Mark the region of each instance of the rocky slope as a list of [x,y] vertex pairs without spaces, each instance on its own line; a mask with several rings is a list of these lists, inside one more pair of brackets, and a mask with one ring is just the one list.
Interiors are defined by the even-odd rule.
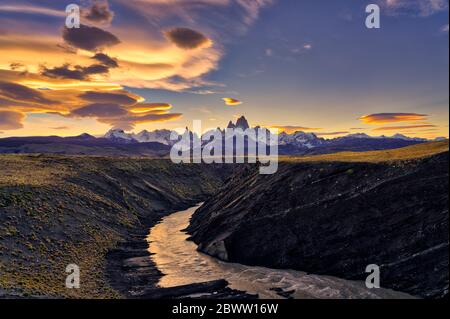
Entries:
[[[226,183],[222,190],[204,204],[194,215],[189,228],[193,239],[202,251],[227,261],[278,268],[290,268],[318,274],[332,275],[348,279],[363,280],[367,277],[365,270],[368,264],[378,264],[381,268],[381,286],[428,298],[438,298],[448,296],[448,242],[448,167],[449,163],[448,142],[437,145],[425,144],[405,149],[401,155],[397,150],[399,160],[382,162],[393,154],[380,152],[372,155],[372,162],[357,161],[358,154],[353,154],[353,161],[348,160],[350,156],[342,156],[348,161],[339,161],[339,155],[327,161],[323,156],[317,161],[310,159],[306,161],[294,160],[280,163],[279,171],[273,175],[259,175],[256,168],[244,167]],[[425,154],[426,150],[417,148],[446,149],[443,153],[415,158],[413,154]]]
[[[124,297],[123,292],[110,281],[110,271],[106,256],[114,249],[122,246],[131,238],[141,236],[138,244],[144,251],[146,243],[142,236],[148,231],[147,227],[159,220],[161,216],[189,207],[211,195],[221,184],[228,173],[223,169],[209,165],[176,165],[167,160],[135,159],[128,158],[78,157],[50,156],[0,155],[0,297],[52,297],[99,298]],[[81,271],[81,289],[65,289],[66,268],[67,264],[77,264]],[[154,274],[156,280],[160,274],[150,267]]]

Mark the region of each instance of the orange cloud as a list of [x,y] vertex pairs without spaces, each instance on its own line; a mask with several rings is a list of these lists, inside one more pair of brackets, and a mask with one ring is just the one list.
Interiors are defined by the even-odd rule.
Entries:
[[[162,89],[177,91],[206,91],[205,86],[211,87],[221,85],[204,80],[205,74],[217,69],[224,49],[214,41],[217,36],[212,26],[199,23],[185,23],[194,29],[181,28],[169,29],[142,28],[126,21],[117,28],[110,24],[115,17],[106,0],[92,1],[93,6],[82,10],[83,25],[78,30],[55,27],[52,33],[41,20],[19,22],[27,28],[16,27],[20,24],[3,23],[0,35],[0,111],[2,115],[2,130],[16,129],[22,126],[27,113],[49,113],[69,117],[88,117],[116,127],[128,128],[141,123],[172,120],[180,117],[181,113],[171,113],[172,105],[165,103],[144,103],[144,98],[127,91],[123,87]],[[239,9],[239,19],[234,19],[229,25],[242,27],[242,22],[248,24],[256,19],[260,10],[273,0],[259,0],[255,2],[223,0],[144,0],[134,1],[116,0],[132,7],[154,22],[154,17],[163,18],[181,17],[180,22],[198,10],[208,6],[221,8],[236,5]],[[0,5],[0,11],[29,13],[30,17],[35,14],[64,17],[66,12],[38,6]],[[224,102],[228,105],[236,106],[243,103],[238,100],[225,97]],[[60,127],[59,124],[51,124],[46,127]],[[204,36],[205,29],[212,38]],[[106,31],[100,25],[109,25]],[[169,25],[161,21],[160,25]]]
[[6,82],[0,81],[0,96],[6,105],[9,100],[11,104],[20,103],[31,103],[41,105],[47,105],[56,104],[57,102],[47,98],[44,96],[43,92],[36,90],[20,84],[10,82]]
[[301,131],[306,132],[312,132],[317,131],[322,129],[320,128],[313,128],[298,126],[290,126],[276,125],[275,125],[267,127],[270,129],[276,129],[280,132],[284,132],[288,134],[290,134]]
[[149,88],[182,91],[205,86],[217,85],[206,81],[201,77],[218,67],[218,63],[222,56],[222,52],[218,47],[203,44],[193,50],[188,50],[181,48],[171,41],[158,34],[148,34],[142,30],[125,27],[106,31],[96,27],[83,26],[79,29],[64,29],[63,38],[59,35],[28,33],[19,33],[15,30],[9,30],[4,34],[0,34],[0,71],[27,71],[28,77],[40,74],[44,71],[51,78],[61,80],[78,80],[77,86],[125,86],[139,88]]
[[134,113],[140,113],[152,111],[162,111],[166,112],[172,108],[172,105],[167,103],[140,103],[133,105],[130,109],[130,111]]
[[4,111],[0,109],[0,129],[7,130],[11,130],[18,129],[23,127],[22,123],[25,117],[25,115],[21,113],[12,111]]
[[430,125],[413,125],[401,126],[397,126],[381,127],[373,129],[373,131],[381,131],[398,130],[419,129],[422,128],[434,128],[438,126],[434,125],[428,124]]
[[351,132],[346,131],[342,131],[340,132],[328,132],[320,133],[316,133],[317,136],[333,136],[349,134]]
[[242,104],[243,102],[240,101],[236,99],[232,98],[223,98],[222,100],[224,101],[226,105],[231,106],[237,106]]
[[123,105],[135,105],[138,101],[142,99],[142,98],[129,92],[122,90],[124,91],[111,92],[93,91],[89,91],[82,93],[79,97],[84,100],[95,103],[115,103]]
[[[13,130],[22,128],[26,113],[45,113],[77,118],[93,118],[102,123],[108,124],[116,128],[131,129],[137,124],[167,121],[178,119],[182,114],[169,112],[172,108],[172,104],[164,103],[142,103],[146,100],[140,96],[122,89],[106,87],[105,89],[98,87],[93,90],[84,90],[75,86],[71,89],[38,89],[12,82],[0,81],[0,106],[1,116],[0,129],[5,130]],[[15,73],[7,72],[8,79],[14,79]],[[45,80],[35,75],[33,79]],[[46,84],[55,84],[51,82]]]
[[424,114],[410,113],[379,113],[377,114],[366,115],[359,118],[363,123],[368,124],[382,124],[389,123],[406,122],[421,121],[427,119],[428,115]]

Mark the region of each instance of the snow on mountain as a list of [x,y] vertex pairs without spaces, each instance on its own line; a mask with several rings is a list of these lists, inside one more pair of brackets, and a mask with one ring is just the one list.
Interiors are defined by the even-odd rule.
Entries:
[[166,145],[173,145],[175,141],[171,141],[170,137],[172,132],[172,131],[164,129],[160,130],[156,130],[151,132],[144,130],[139,133],[135,135],[133,135],[134,139],[141,143],[150,142],[155,142],[160,143]]
[[400,134],[396,134],[389,138],[404,140],[408,141],[412,141],[423,142],[427,141],[427,139],[421,138],[414,138],[410,137]]
[[115,142],[122,143],[145,143],[154,142],[166,145],[173,145],[175,142],[170,140],[171,131],[163,129],[164,130],[156,130],[151,132],[144,130],[137,134],[131,133],[127,133],[122,130],[118,129],[112,129],[106,133],[104,137],[105,138]]
[[321,145],[325,143],[324,139],[318,137],[313,133],[307,133],[299,131],[292,134],[288,134],[284,132],[279,134],[279,145],[285,145],[294,146],[300,148],[306,148],[310,149]]
[[[426,139],[409,137],[401,134],[396,134],[390,137],[384,136],[370,136],[364,133],[358,133],[332,139],[319,138],[316,134],[299,131],[291,134],[282,131],[278,136],[278,145],[288,152],[292,153],[301,152],[308,152],[313,149],[336,148],[348,150],[362,150],[392,148],[396,146],[401,147],[403,146],[427,141]],[[104,137],[110,140],[120,143],[150,143],[148,142],[158,143],[169,146],[173,146],[178,141],[170,141],[171,131],[166,129],[151,131],[144,130],[137,134],[124,132],[123,130],[111,129]],[[231,120],[226,128],[230,129],[239,128],[243,130],[250,128],[249,122],[243,115],[234,124]],[[183,135],[188,134],[202,145],[206,145],[208,141],[200,141],[199,137],[191,132],[187,128]],[[224,132],[219,127],[217,130],[223,137],[225,142]],[[189,145],[181,145],[179,142],[177,146],[189,148]],[[177,133],[179,139],[182,137]],[[239,135],[239,131],[234,133]]]
[[137,141],[131,133],[125,133],[124,130],[118,129],[111,129],[105,134],[104,138],[108,139],[115,142],[122,143],[136,143]]

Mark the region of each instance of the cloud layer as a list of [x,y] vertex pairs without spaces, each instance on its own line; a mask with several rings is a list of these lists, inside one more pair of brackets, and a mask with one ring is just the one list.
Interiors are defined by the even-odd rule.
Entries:
[[[144,99],[140,96],[119,88],[109,88],[103,89],[99,87],[94,90],[80,91],[76,89],[34,89],[21,84],[2,81],[0,85],[0,105],[1,119],[0,130],[12,130],[22,128],[26,113],[43,113],[54,114],[69,118],[94,118],[100,122],[107,124],[113,127],[127,130],[131,129],[137,124],[175,120],[181,117],[182,113],[171,113],[172,105],[165,103],[145,103]],[[21,76],[16,71],[16,77]]]
[[438,127],[436,125],[428,124],[425,124],[421,125],[413,125],[397,126],[381,127],[373,129],[375,131],[394,131],[409,130],[413,129],[430,128],[434,128]]
[[[267,1],[257,1],[253,4],[242,1],[203,0],[161,1],[129,0],[122,3],[147,18],[158,18],[160,26],[143,29],[129,21],[123,21],[119,29],[114,26],[116,16],[107,0],[85,1],[91,5],[82,8],[82,24],[79,29],[53,28],[59,33],[50,33],[3,26],[0,35],[0,108],[2,114],[2,130],[20,129],[27,113],[46,113],[75,118],[94,118],[115,127],[131,129],[135,124],[174,120],[180,117],[182,113],[171,113],[172,105],[166,102],[156,103],[152,101],[146,103],[142,97],[127,91],[123,87],[167,89],[173,91],[208,92],[217,84],[206,81],[203,76],[216,69],[223,54],[222,48],[189,21],[187,13],[194,13],[209,7],[229,10],[236,6],[254,19]],[[45,15],[60,18],[65,18],[65,12],[38,5],[25,7],[31,18],[35,15]],[[24,8],[19,5],[0,5],[0,12],[22,12]],[[166,26],[163,21],[170,16],[179,16],[177,25]],[[38,25],[44,26],[46,22],[32,20]],[[230,104],[239,105],[240,101],[234,100]],[[159,14],[158,8],[163,8],[163,14]]]
[[313,132],[321,130],[321,128],[313,128],[301,126],[280,125],[279,125],[273,125],[268,127],[271,129],[276,129],[280,132],[284,132],[288,134],[290,134],[302,131],[303,132]]
[[448,9],[448,0],[381,0],[380,3],[387,11],[390,14],[401,14],[421,16],[429,16],[436,13],[444,11]]
[[427,114],[407,113],[380,113],[376,114],[372,114],[363,116],[359,118],[363,123],[370,124],[378,124],[393,123],[404,122],[421,121],[426,120],[428,116]]
[[198,48],[203,46],[207,46],[211,45],[211,41],[205,36],[201,33],[197,31],[191,29],[185,28],[175,28],[170,30],[165,33],[168,39],[172,42],[178,47],[184,49],[193,49]]
[[244,103],[236,99],[232,98],[223,98],[222,100],[224,101],[226,105],[231,106],[237,106],[242,104]]
[[99,28],[93,26],[81,25],[80,24],[80,28],[64,28],[62,36],[66,43],[76,48],[91,51],[95,51],[103,49],[119,44],[120,40],[113,34],[109,32]]
[[23,127],[22,122],[25,116],[24,114],[18,112],[8,111],[4,111],[0,109],[0,129],[5,130],[11,130],[18,129]]
[[104,0],[105,1],[95,1],[90,7],[86,8],[81,11],[82,17],[84,21],[89,22],[94,24],[105,25],[109,25],[112,21],[114,16],[114,12],[110,10],[108,1]]

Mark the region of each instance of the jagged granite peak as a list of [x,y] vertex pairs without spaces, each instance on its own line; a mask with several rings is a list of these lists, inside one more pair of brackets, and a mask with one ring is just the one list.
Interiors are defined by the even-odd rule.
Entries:
[[230,120],[227,126],[228,129],[232,129],[236,128],[236,125]]
[[249,128],[250,128],[250,126],[245,116],[241,116],[236,122],[236,128],[242,128],[240,129],[245,130]]
[[243,130],[250,128],[250,126],[245,116],[240,116],[242,117],[238,118],[235,124],[230,120],[227,126],[228,129],[232,129],[239,128]]

